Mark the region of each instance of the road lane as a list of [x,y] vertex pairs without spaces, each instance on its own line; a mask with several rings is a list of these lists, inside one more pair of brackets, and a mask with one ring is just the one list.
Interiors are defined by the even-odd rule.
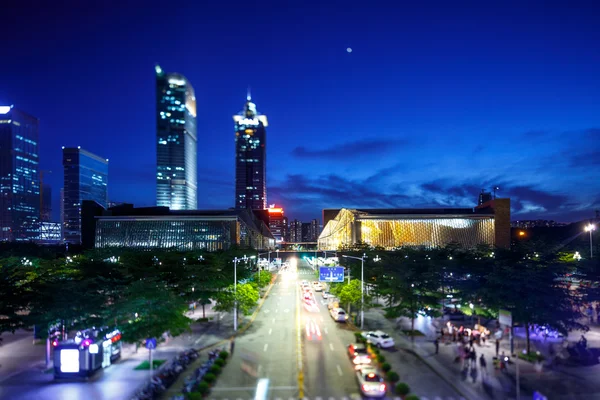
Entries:
[[[353,341],[353,333],[346,324],[336,322],[330,317],[328,307],[322,303],[322,292],[315,292],[315,298],[318,309],[311,312],[307,308],[303,310],[304,318],[310,318],[318,324],[322,333],[322,340],[312,341],[305,337],[305,372],[306,392],[305,397],[312,398],[353,398],[359,396],[352,363],[346,353],[346,346]],[[300,280],[305,279],[311,282],[316,280],[311,268],[301,264],[302,271],[299,275]]]
[[209,396],[212,399],[244,399],[253,398],[256,390],[258,379],[263,378],[269,379],[269,398],[297,398],[297,374],[295,336],[296,326],[296,278],[287,273],[278,275],[273,287],[264,302],[254,321],[247,330],[237,338],[234,353]]

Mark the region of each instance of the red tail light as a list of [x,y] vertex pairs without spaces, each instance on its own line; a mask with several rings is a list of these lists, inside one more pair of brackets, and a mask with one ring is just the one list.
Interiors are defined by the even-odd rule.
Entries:
[[363,391],[368,391],[368,385],[364,384],[362,386]]
[[58,341],[54,340],[52,343],[52,344],[54,347],[58,346]]

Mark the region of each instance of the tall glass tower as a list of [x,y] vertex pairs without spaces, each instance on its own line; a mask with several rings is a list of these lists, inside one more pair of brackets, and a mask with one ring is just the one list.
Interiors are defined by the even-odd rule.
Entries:
[[0,106],[0,241],[27,241],[37,239],[39,235],[40,203],[39,168],[39,148],[38,144],[39,130],[39,120],[11,106]]
[[156,68],[156,95],[157,107],[156,111],[157,139],[157,206],[166,206],[173,210],[193,210],[197,208],[197,140],[196,117],[196,100],[194,90],[190,82],[182,75],[174,73],[165,73],[157,64]]
[[235,209],[267,209],[266,179],[266,128],[268,124],[266,115],[259,115],[255,105],[251,100],[249,93],[244,108],[238,115],[233,116],[235,124],[236,169],[235,188]]
[[63,194],[64,220],[63,233],[65,242],[80,244],[81,240],[81,205],[83,200],[92,200],[107,208],[108,195],[107,194],[108,160],[86,151],[79,147],[75,148],[63,148],[64,189]]

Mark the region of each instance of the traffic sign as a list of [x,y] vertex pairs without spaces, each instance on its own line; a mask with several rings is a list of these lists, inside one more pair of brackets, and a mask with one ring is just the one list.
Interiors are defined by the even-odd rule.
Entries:
[[146,340],[146,348],[151,350],[152,349],[156,349],[156,343],[157,345],[156,338],[149,338],[147,339]]
[[333,267],[321,266],[319,268],[319,281],[324,282],[344,282],[344,272],[345,268],[338,266]]

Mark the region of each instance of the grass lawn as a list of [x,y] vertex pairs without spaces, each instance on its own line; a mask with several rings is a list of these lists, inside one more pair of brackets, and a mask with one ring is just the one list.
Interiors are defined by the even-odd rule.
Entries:
[[[144,361],[134,368],[134,370],[149,370],[150,364],[148,361]],[[153,369],[155,369],[159,367],[164,363],[167,361],[163,359],[156,359],[154,360],[153,361]]]
[[423,333],[417,330],[412,330],[414,331],[408,330],[402,330],[403,333],[408,336],[412,336],[416,337],[421,336],[425,336]]

